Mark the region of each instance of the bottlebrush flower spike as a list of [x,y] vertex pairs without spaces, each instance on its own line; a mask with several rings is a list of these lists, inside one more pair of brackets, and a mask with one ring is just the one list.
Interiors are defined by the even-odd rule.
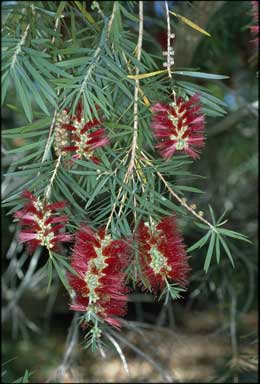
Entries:
[[183,151],[188,155],[194,159],[199,158],[199,149],[204,146],[205,142],[204,131],[205,117],[201,110],[199,94],[194,94],[188,101],[184,101],[182,97],[178,97],[176,103],[174,101],[168,105],[159,103],[155,104],[152,108],[153,116],[151,125],[154,133],[154,135],[159,142],[156,146],[160,151],[164,158],[169,159],[177,151]]
[[83,115],[82,106],[81,102],[79,102],[76,109],[76,115],[70,118],[69,122],[62,122],[61,126],[65,132],[69,132],[70,138],[70,144],[62,147],[62,151],[75,152],[73,156],[74,159],[81,159],[84,157],[91,160],[95,163],[99,163],[99,159],[93,154],[96,148],[102,147],[109,143],[109,140],[107,136],[104,128],[100,128],[102,121],[95,118],[91,121],[86,121]]
[[65,207],[65,202],[62,201],[50,204],[45,203],[35,196],[28,190],[23,190],[22,196],[29,201],[25,205],[23,209],[15,212],[14,217],[18,220],[22,227],[18,235],[19,241],[27,243],[29,253],[33,253],[37,246],[41,245],[54,250],[58,249],[59,243],[64,242],[71,241],[73,235],[67,234],[63,231],[68,219],[66,215],[61,216],[57,215],[57,211]]
[[69,282],[75,293],[74,301],[70,307],[72,310],[86,312],[90,311],[115,327],[120,327],[120,320],[115,317],[125,316],[127,309],[127,295],[128,290],[124,283],[124,275],[122,271],[126,266],[128,262],[130,253],[130,248],[129,243],[123,240],[112,240],[110,235],[106,235],[104,230],[101,230],[96,233],[90,227],[83,225],[76,235],[74,249],[71,262],[71,266],[79,275],[68,273]]
[[70,123],[70,117],[68,116],[68,112],[66,109],[61,112],[57,114],[54,132],[54,149],[57,157],[58,156],[63,155],[63,157],[67,153],[63,148],[69,145],[70,143],[69,135],[69,131],[65,130],[63,127],[64,124],[67,125]]
[[156,225],[152,225],[147,223],[141,222],[137,228],[136,239],[138,246],[141,268],[144,279],[147,279],[153,293],[157,294],[158,290],[162,290],[165,286],[165,277],[184,288],[188,283],[187,276],[190,269],[188,265],[188,258],[186,254],[182,236],[177,227],[175,217],[165,217]]
[[255,38],[253,41],[258,47],[259,35],[259,6],[258,1],[253,1],[251,2],[252,6],[252,12],[253,20],[255,24],[255,25],[250,26],[251,33],[253,34]]

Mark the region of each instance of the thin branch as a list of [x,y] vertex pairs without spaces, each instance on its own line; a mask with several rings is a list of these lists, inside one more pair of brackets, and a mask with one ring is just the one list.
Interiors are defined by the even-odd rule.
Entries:
[[[135,80],[134,99],[134,122],[133,129],[134,131],[132,144],[130,149],[131,153],[131,157],[127,171],[123,180],[123,183],[127,183],[135,165],[135,160],[137,147],[138,129],[138,100],[139,84],[139,80],[137,79]],[[137,60],[140,61],[141,59],[142,44],[143,38],[143,1],[139,1],[139,30],[137,46]],[[113,206],[106,226],[106,230],[107,230],[112,220],[113,215],[116,207],[116,201]],[[126,197],[126,193],[124,193],[121,202],[119,211],[118,216],[121,214]],[[118,192],[117,201],[122,191],[122,185]],[[137,66],[134,73],[137,75],[139,74],[139,69]],[[126,62],[127,65],[127,60],[124,55]],[[111,18],[112,20],[112,15]]]
[[[135,79],[134,100],[134,129],[132,145],[131,150],[131,157],[128,169],[126,175],[126,180],[130,176],[133,170],[135,163],[135,157],[137,148],[138,128],[138,101],[139,83],[139,79]],[[143,1],[139,1],[139,31],[137,47],[137,60],[140,61],[141,57],[142,46],[143,36]],[[136,67],[135,74],[138,75],[139,73],[139,69],[140,68]]]
[[170,47],[171,31],[170,22],[170,18],[168,6],[168,2],[166,0],[165,2],[165,6],[167,21],[167,66],[168,74],[169,78],[172,78],[171,69],[171,64]]
[[[95,67],[96,66],[99,59],[100,58],[101,48],[102,47],[98,46],[93,55],[93,59],[88,69],[85,77],[82,83],[79,93],[80,96],[83,92],[87,82],[90,76],[92,71]],[[107,35],[107,39],[109,38],[115,14],[116,7],[114,3],[114,5],[113,10],[108,24]]]
[[111,30],[115,15],[117,6],[117,1],[114,1],[113,3],[113,7],[112,12],[108,25],[107,37],[109,38]]
[[71,324],[66,341],[65,351],[62,363],[61,364],[58,368],[57,370],[57,374],[56,378],[57,380],[65,378],[64,377],[64,375],[66,371],[71,364],[72,359],[76,351],[79,333],[78,328],[78,314],[76,313],[73,318]]
[[123,364],[123,366],[128,377],[130,377],[130,375],[127,362],[124,354],[123,353],[122,349],[119,344],[112,336],[107,333],[104,333],[105,336],[109,339],[116,349],[118,353]]
[[[121,193],[123,187],[121,186],[119,189],[118,193],[116,197],[116,200],[113,205],[110,215],[108,219],[108,222],[107,222],[105,230],[107,231],[112,220],[113,216],[116,206],[117,202],[119,199],[119,197]],[[127,153],[122,160],[120,164],[125,160],[126,160],[127,156]],[[122,199],[123,201],[124,197],[124,195]],[[119,167],[118,168],[119,170]]]
[[43,156],[41,162],[44,162],[46,160],[47,156],[48,153],[50,148],[52,136],[53,129],[55,124],[56,118],[58,112],[58,108],[56,108],[54,112],[54,113],[50,128],[47,141],[45,146]]
[[[50,148],[52,135],[58,111],[58,107],[57,107],[54,112],[54,113],[50,128],[47,141],[45,147],[42,159],[41,163],[45,161]],[[56,18],[54,28],[54,32],[56,32],[59,26],[60,20],[62,19],[63,15],[61,14],[60,16]],[[56,37],[54,35],[53,38],[51,40],[51,44],[54,45]],[[58,54],[58,61],[62,61],[62,59],[61,55]],[[57,93],[57,97],[59,96],[60,92],[60,90],[58,90]]]
[[[163,182],[168,190],[172,196],[174,196],[177,201],[190,212],[201,221],[205,224],[210,227],[210,229],[216,232],[215,227],[207,220],[201,215],[195,211],[195,209],[190,206],[186,203],[185,199],[181,198],[177,193],[176,194],[166,180],[159,171],[156,171],[156,172],[159,177]],[[148,164],[151,164],[151,162],[146,155],[145,155],[143,151],[142,154]]]
[[215,230],[214,226],[208,221],[196,212],[192,207],[187,204],[185,200],[178,196],[169,185],[165,179],[160,172],[157,171],[157,173],[159,177],[164,183],[169,192],[179,201],[182,206],[183,206],[196,217],[201,221],[203,222],[213,230]]
[[24,45],[25,42],[29,31],[30,25],[31,24],[28,24],[24,32],[20,41],[17,46],[11,63],[10,70],[12,70],[16,62],[17,58],[17,57],[20,53],[23,45]]
[[87,82],[90,76],[92,71],[97,64],[101,50],[101,48],[102,47],[98,46],[93,55],[93,59],[91,64],[90,65],[88,69],[85,77],[82,83],[79,93],[79,98],[83,92]]
[[134,345],[125,337],[123,337],[118,333],[112,330],[110,330],[110,334],[111,334],[116,338],[126,345],[144,359],[149,363],[150,363],[152,367],[156,369],[161,375],[166,382],[174,383],[173,382],[173,377],[168,373],[166,369],[165,369],[154,359],[150,356]]
[[58,156],[60,157],[58,157],[56,165],[54,170],[49,184],[46,189],[45,196],[46,200],[47,199],[49,198],[51,189],[55,178],[57,174],[57,172],[61,162],[61,155]]

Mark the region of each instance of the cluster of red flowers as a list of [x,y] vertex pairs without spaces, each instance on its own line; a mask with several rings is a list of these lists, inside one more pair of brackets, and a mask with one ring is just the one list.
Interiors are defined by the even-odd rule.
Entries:
[[[116,327],[121,327],[119,318],[125,315],[127,310],[127,297],[128,289],[125,284],[125,278],[124,269],[131,263],[132,247],[128,240],[121,239],[115,240],[102,228],[96,232],[88,226],[82,225],[76,234],[73,252],[71,259],[71,265],[76,273],[68,273],[69,283],[74,292],[73,302],[70,306],[72,310],[93,314]],[[189,269],[182,237],[179,231],[174,217],[165,217],[157,224],[152,225],[142,222],[138,226],[135,237],[138,247],[142,275],[148,283],[150,290],[155,294],[165,287],[165,279],[173,281],[184,287],[188,284],[187,276]],[[48,204],[35,196],[26,189],[21,195],[28,200],[23,209],[16,212],[15,216],[23,227],[19,233],[19,240],[27,243],[29,253],[33,252],[39,245],[46,246],[49,250],[56,249],[60,242],[72,241],[72,235],[65,233],[64,229],[67,221],[67,215],[59,216],[56,211],[65,207],[65,202]]]
[[[95,232],[88,226],[82,226],[76,236],[71,265],[78,275],[69,274],[70,285],[75,290],[75,297],[71,309],[84,312],[91,311],[112,325],[120,327],[120,321],[114,317],[122,316],[126,313],[127,289],[124,282],[124,269],[130,261],[130,244],[124,240],[114,240],[102,230]],[[138,245],[141,269],[143,277],[148,281],[151,291],[155,294],[164,288],[166,278],[177,283],[182,287],[187,286],[189,267],[182,237],[179,231],[174,217],[166,217],[152,228],[147,223],[141,222],[137,230],[135,237]]]
[[99,230],[96,234],[89,226],[82,226],[76,236],[74,250],[72,257],[71,265],[78,275],[69,273],[69,281],[71,286],[75,292],[75,297],[71,309],[84,312],[89,311],[99,316],[112,325],[118,327],[120,326],[120,321],[114,317],[125,316],[127,308],[127,295],[128,290],[124,282],[124,275],[123,270],[127,265],[129,258],[129,244],[123,240],[112,240],[110,236],[105,234],[105,230]]
[[183,239],[177,227],[175,217],[164,217],[157,225],[141,222],[138,227],[136,237],[139,250],[141,268],[143,277],[147,280],[151,287],[152,292],[156,294],[165,287],[165,279],[171,280],[177,283],[182,287],[186,286],[188,282],[187,278],[189,270],[187,256],[183,242]]
[[250,26],[251,33],[253,34],[255,38],[253,41],[258,47],[259,33],[259,6],[258,1],[252,1],[252,10],[253,20],[255,24],[255,25]]
[[152,112],[154,113],[152,121],[152,127],[155,137],[159,142],[156,146],[160,151],[163,157],[167,159],[171,157],[177,151],[183,151],[188,155],[195,159],[199,157],[199,149],[204,146],[205,142],[204,131],[205,117],[201,110],[199,94],[194,94],[188,101],[184,101],[182,97],[178,97],[176,101],[169,104],[156,103],[152,108]]
[[77,106],[75,115],[69,118],[67,114],[69,110],[64,110],[64,116],[63,121],[59,121],[58,130],[58,137],[61,136],[61,130],[65,131],[63,136],[67,138],[69,132],[69,145],[65,145],[59,149],[62,153],[67,152],[74,153],[72,158],[77,159],[87,158],[95,163],[99,163],[99,159],[93,154],[96,148],[102,147],[109,143],[109,139],[106,135],[105,129],[100,127],[102,123],[101,119],[99,120],[95,118],[91,121],[86,121],[83,114],[82,104],[80,101]]
[[[194,94],[189,100],[184,101],[182,97],[178,97],[176,101],[169,104],[157,103],[151,107],[153,114],[151,126],[155,137],[158,141],[157,147],[160,151],[163,157],[167,159],[171,158],[176,151],[183,151],[194,159],[199,158],[199,151],[205,144],[204,128],[205,124],[205,116],[201,109],[199,94]],[[109,141],[104,128],[101,128],[102,120],[95,118],[91,121],[86,121],[83,115],[82,104],[80,101],[77,106],[75,115],[69,117],[67,108],[58,116],[55,133],[55,141],[54,145],[56,154],[60,155],[69,152],[73,153],[72,159],[79,159],[86,158],[98,164],[100,160],[94,155],[95,149],[107,145]]]
[[57,210],[63,209],[66,205],[64,201],[48,204],[35,196],[30,191],[24,190],[22,196],[28,200],[23,209],[15,212],[14,217],[19,220],[22,227],[21,231],[19,233],[19,241],[27,243],[29,253],[31,253],[40,245],[45,246],[49,249],[57,250],[60,242],[64,242],[71,241],[72,235],[65,233],[64,230],[68,217],[65,215],[61,216],[57,214]]

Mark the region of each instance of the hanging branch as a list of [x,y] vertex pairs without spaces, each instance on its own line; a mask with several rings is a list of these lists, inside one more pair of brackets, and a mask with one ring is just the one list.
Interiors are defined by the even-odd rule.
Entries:
[[165,5],[167,21],[167,66],[168,74],[169,78],[172,78],[171,69],[172,62],[171,57],[170,48],[171,31],[170,22],[170,18],[168,6],[168,2],[166,1],[165,0]]
[[[139,79],[135,79],[134,98],[134,111],[133,138],[131,148],[130,147],[131,155],[129,165],[124,178],[123,183],[128,183],[129,178],[132,173],[135,166],[135,160],[137,147],[138,131],[138,93],[140,90],[139,83]],[[140,61],[141,57],[143,37],[143,1],[139,1],[139,30],[137,46],[136,51],[137,60]],[[112,220],[113,215],[116,207],[116,201],[113,206],[106,226],[106,230],[107,230]],[[124,193],[119,210],[118,217],[121,214],[126,197],[126,193]],[[117,201],[122,191],[122,185],[119,189],[117,196]],[[139,69],[137,66],[134,73],[137,75],[139,74]],[[124,54],[124,56],[127,65],[127,60]]]
[[55,178],[57,174],[57,172],[61,162],[61,154],[60,154],[57,160],[56,165],[49,183],[46,189],[45,196],[46,199],[48,199],[50,195],[51,189]]
[[[208,221],[203,217],[201,212],[197,213],[193,207],[188,205],[185,200],[177,195],[173,190],[159,171],[156,171],[156,172],[159,177],[163,182],[168,190],[172,196],[174,196],[176,200],[190,212],[201,221],[208,226],[215,232],[216,232],[216,230],[214,226]],[[146,155],[142,151],[142,155],[147,163],[151,165],[151,162]]]
[[[139,83],[139,79],[135,79],[134,100],[134,131],[132,144],[131,151],[131,157],[128,169],[126,175],[126,180],[128,179],[132,172],[134,167],[135,157],[137,148],[138,128],[138,101]],[[143,38],[143,1],[139,1],[139,31],[137,47],[137,60],[140,61],[141,57],[142,44]],[[136,69],[135,74],[138,75],[139,73],[139,69],[137,66]]]
[[107,34],[108,38],[109,38],[111,30],[115,15],[116,11],[117,3],[118,2],[114,1],[113,6],[112,13],[110,19],[108,23],[108,32]]
[[[42,162],[46,161],[45,160],[51,144],[51,140],[53,129],[55,124],[58,111],[58,107],[57,107],[54,112],[53,118],[51,124],[48,137],[44,151],[42,159]],[[54,31],[55,32],[56,32],[59,26],[60,21],[63,16],[62,13],[56,18],[55,22]],[[55,36],[53,36],[51,40],[52,45],[54,45],[55,41]],[[58,57],[58,61],[62,61],[62,58],[60,54],[58,54],[57,57]],[[60,92],[60,90],[57,91],[57,96],[59,96]]]
[[[172,78],[171,68],[174,63],[174,57],[173,59],[174,53],[174,51],[172,47],[171,46],[171,39],[175,38],[175,34],[171,33],[170,16],[168,5],[168,2],[165,0],[165,6],[167,22],[167,52],[162,53],[167,55],[167,63],[164,63],[164,66],[166,66],[168,71],[168,76],[171,80]],[[174,89],[172,89],[172,94],[174,98],[174,102],[176,103],[176,93]]]
[[203,219],[202,214],[198,213],[190,206],[186,203],[185,199],[179,197],[173,190],[169,185],[165,179],[160,172],[157,171],[157,173],[159,177],[163,182],[168,190],[179,202],[182,206],[183,206],[196,217],[201,221],[205,223],[208,226],[214,231],[216,232],[216,231],[213,225],[208,221],[204,218]]
[[16,62],[17,58],[17,57],[20,53],[25,42],[30,28],[30,24],[28,24],[20,41],[18,44],[16,49],[11,63],[10,70],[12,70]]

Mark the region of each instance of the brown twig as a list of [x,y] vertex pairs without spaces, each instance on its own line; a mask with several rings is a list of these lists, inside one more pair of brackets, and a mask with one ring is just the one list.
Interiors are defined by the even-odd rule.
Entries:
[[[211,230],[215,231],[215,227],[207,220],[201,215],[195,211],[195,209],[191,206],[187,204],[185,199],[181,198],[172,188],[168,183],[166,180],[159,171],[156,170],[156,172],[159,177],[163,182],[168,190],[172,196],[174,196],[177,201],[190,212],[201,221],[209,227],[210,227]],[[142,151],[142,156],[143,156],[147,163],[147,164],[151,165],[152,164],[151,162],[146,155]]]

